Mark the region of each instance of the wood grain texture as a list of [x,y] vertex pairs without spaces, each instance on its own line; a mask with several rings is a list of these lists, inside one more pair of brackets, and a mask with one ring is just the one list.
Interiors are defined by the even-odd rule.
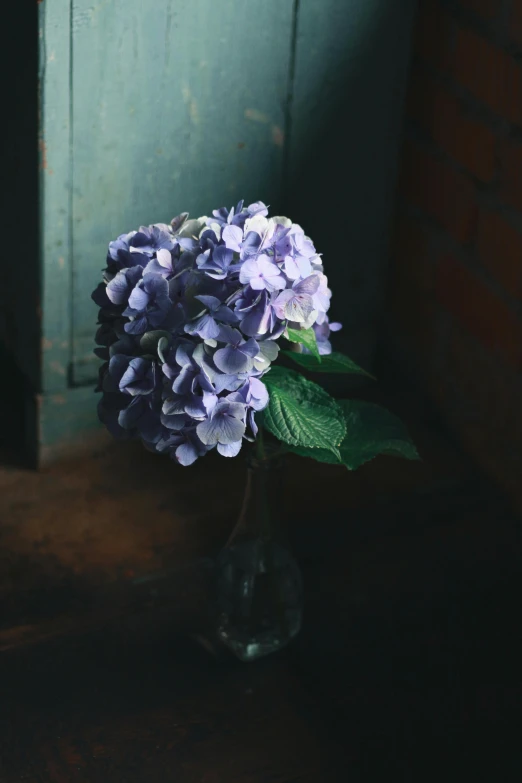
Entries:
[[321,730],[317,701],[310,698],[285,661],[273,660],[250,666],[215,662],[169,630],[168,618],[154,628],[127,621],[81,638],[66,640],[2,662],[9,667],[0,676],[3,697],[0,707],[0,747],[3,783],[25,780],[59,783],[157,783],[161,781],[192,783],[330,783],[332,763],[335,759],[335,748]]
[[90,385],[84,387],[68,388],[39,396],[39,465],[43,466],[54,461],[74,456],[78,452],[83,452],[95,441],[104,435],[104,429],[97,417],[97,402],[99,397]]
[[40,19],[40,176],[42,284],[42,389],[53,392],[66,388],[70,349],[70,283],[71,279],[70,252],[70,106],[70,0],[51,0],[41,4],[39,9]]
[[406,89],[412,25],[417,0],[322,0],[300,0],[296,34],[295,73],[292,96],[290,145],[288,151],[288,212],[304,225],[322,253],[333,293],[332,312],[335,320],[343,321],[344,329],[336,338],[341,346],[365,367],[371,370],[375,343],[375,326],[386,275],[388,235],[393,203],[404,95]]
[[195,216],[221,205],[262,199],[275,205],[280,195],[293,6],[292,0],[271,0],[253,5],[242,0],[223,0],[216,6],[205,0],[115,0],[111,1],[74,0],[72,8],[73,228],[73,257],[74,383],[85,383],[96,377],[96,361],[92,355],[93,333],[96,310],[88,295],[99,279],[109,240],[144,223],[166,222],[185,209]]

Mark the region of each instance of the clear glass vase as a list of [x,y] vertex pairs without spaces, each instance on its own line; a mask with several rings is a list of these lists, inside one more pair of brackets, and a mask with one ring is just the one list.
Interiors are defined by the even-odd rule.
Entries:
[[261,458],[253,456],[248,457],[247,475],[244,499],[238,521],[229,540],[217,559],[215,591],[217,626],[217,634],[220,641],[242,661],[251,661],[282,649],[300,630],[302,619],[302,580],[299,568],[289,550],[278,511],[281,507],[282,463],[280,458],[269,453]]

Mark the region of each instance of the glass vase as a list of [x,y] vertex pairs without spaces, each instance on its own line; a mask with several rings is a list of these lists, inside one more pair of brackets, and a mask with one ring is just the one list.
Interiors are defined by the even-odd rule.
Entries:
[[221,642],[242,661],[252,661],[282,649],[300,630],[302,619],[302,580],[299,568],[289,550],[279,511],[282,500],[282,460],[269,452],[261,457],[249,455],[247,465],[247,474],[244,498],[239,518],[229,540],[217,559],[215,588],[217,635]]

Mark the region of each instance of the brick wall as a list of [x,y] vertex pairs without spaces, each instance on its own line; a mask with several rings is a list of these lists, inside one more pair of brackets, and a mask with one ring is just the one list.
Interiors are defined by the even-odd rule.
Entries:
[[466,449],[522,503],[522,333],[522,0],[420,0],[406,113],[386,319],[386,344],[420,381]]

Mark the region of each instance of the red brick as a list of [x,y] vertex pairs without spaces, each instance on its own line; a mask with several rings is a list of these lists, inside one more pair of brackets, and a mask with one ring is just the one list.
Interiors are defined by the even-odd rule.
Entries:
[[437,145],[480,180],[486,182],[491,181],[495,173],[496,138],[489,128],[469,117],[464,110],[459,100],[421,69],[417,69],[412,76],[407,106],[408,115],[430,134]]
[[450,255],[440,258],[436,272],[436,286],[437,296],[442,306],[452,313],[461,325],[466,329],[496,356],[500,357],[516,369],[522,367],[522,322],[516,314],[480,280],[475,276],[455,258]]
[[501,49],[491,44],[485,39],[468,29],[459,29],[457,39],[453,72],[458,82],[466,88],[479,100],[498,114],[517,124],[522,124],[522,70],[513,58]]
[[489,364],[492,360],[483,347],[464,332],[459,324],[453,323],[450,333],[448,355],[448,372],[454,386],[455,404],[458,409],[466,408],[462,417],[471,420],[485,420],[490,403],[490,388],[487,381],[491,376]]
[[427,293],[434,290],[434,268],[429,258],[430,237],[428,231],[414,219],[406,215],[399,215],[395,223],[392,248],[392,264],[391,275],[399,280],[417,294],[421,292]]
[[466,177],[413,143],[408,143],[404,153],[399,187],[401,191],[410,202],[434,218],[460,242],[468,242],[473,234],[476,213],[474,188],[471,181]]
[[448,357],[448,369],[456,384],[466,405],[470,405],[470,413],[482,420],[484,428],[488,427],[501,438],[516,441],[522,446],[522,407],[520,401],[522,394],[522,385],[519,374],[509,366],[499,363],[489,351],[454,324],[450,334]]
[[518,43],[522,44],[522,0],[512,0],[512,8],[509,27],[509,31],[510,37]]
[[479,16],[487,20],[491,20],[497,16],[501,4],[501,0],[460,0],[460,4],[462,7],[475,13]]
[[522,144],[509,141],[505,141],[500,147],[501,183],[500,195],[503,200],[522,212]]
[[498,213],[488,210],[480,210],[477,226],[477,250],[480,261],[488,271],[504,288],[510,295],[516,298],[522,298],[522,235]]
[[422,60],[436,67],[444,72],[450,68],[451,62],[453,39],[453,34],[455,27],[453,20],[437,0],[424,0],[420,5],[414,37],[414,53]]
[[[459,329],[455,328],[451,332],[449,356],[449,370],[455,384],[458,398],[448,402],[447,413],[455,428],[463,438],[469,451],[474,454],[487,471],[496,478],[517,477],[519,486],[522,467],[522,410],[520,403],[522,388],[519,375],[506,366],[502,366]],[[491,459],[485,459],[488,454]]]

